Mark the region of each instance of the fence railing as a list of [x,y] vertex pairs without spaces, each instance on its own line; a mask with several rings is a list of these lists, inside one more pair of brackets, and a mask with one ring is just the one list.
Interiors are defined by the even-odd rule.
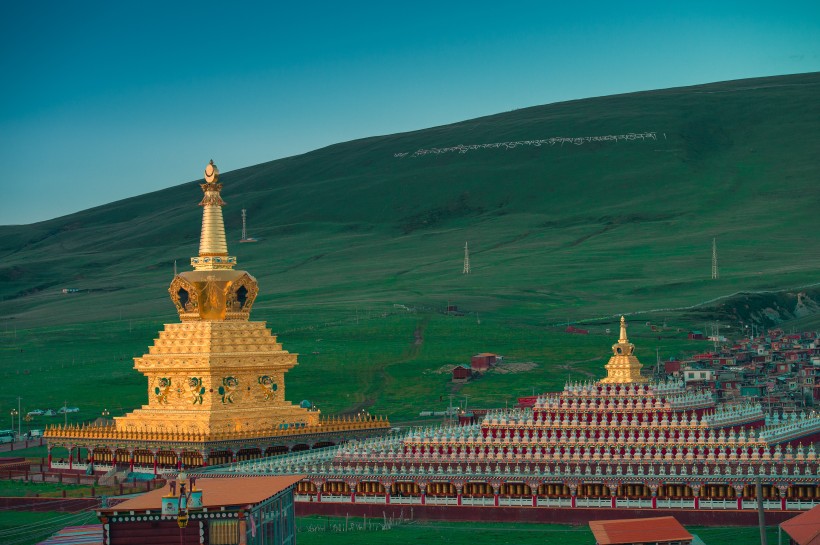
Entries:
[[[656,498],[656,509],[695,509],[695,503],[693,498]],[[698,509],[703,510],[737,510],[737,500],[732,498],[723,499],[700,499]],[[572,499],[567,497],[544,497],[538,496],[535,503],[536,507],[565,508],[572,508]],[[608,497],[585,498],[577,496],[575,502],[576,507],[597,508],[612,508],[612,499]],[[652,500],[647,498],[636,499],[624,498],[616,498],[616,508],[642,509],[652,509]],[[522,496],[518,497],[500,496],[498,500],[498,507],[533,507],[532,496]],[[494,496],[462,496],[461,506],[495,507],[495,500]],[[439,505],[458,506],[458,498],[454,496],[425,496],[425,505]],[[808,510],[820,504],[820,497],[817,501],[807,500],[790,500],[786,502],[786,510]],[[421,496],[390,496],[390,504],[399,505],[422,505]],[[356,495],[355,503],[385,505],[387,499],[382,495]],[[321,503],[350,503],[350,495],[332,495],[322,494]],[[765,510],[774,511],[782,510],[781,500],[767,500],[763,502]],[[315,495],[295,494],[296,502],[314,502],[319,501]],[[741,503],[743,510],[757,510],[757,502],[753,500],[743,499]]]

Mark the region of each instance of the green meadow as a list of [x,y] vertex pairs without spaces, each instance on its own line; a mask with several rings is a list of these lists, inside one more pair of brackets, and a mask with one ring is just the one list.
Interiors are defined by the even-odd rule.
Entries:
[[[368,410],[398,421],[418,420],[420,410],[442,410],[452,394],[460,406],[501,406],[522,395],[561,387],[566,379],[598,378],[617,334],[616,317],[626,313],[639,356],[645,363],[709,346],[686,341],[686,332],[720,321],[731,337],[747,325],[816,325],[820,253],[813,250],[820,225],[817,158],[820,74],[801,74],[605,97],[533,107],[415,132],[362,139],[223,174],[226,225],[232,256],[258,279],[261,291],[251,318],[266,321],[288,350],[300,353],[300,364],[287,376],[288,399],[312,401],[328,414]],[[132,369],[132,358],[146,352],[163,323],[178,320],[166,293],[175,264],[183,271],[198,248],[201,192],[196,182],[188,183],[32,225],[0,227],[0,420],[22,397],[25,410],[76,405],[82,410],[68,420],[91,420],[107,409],[115,416],[139,406],[146,398],[146,381]],[[525,372],[492,373],[466,385],[454,386],[440,368],[462,363],[481,350],[502,354],[510,364],[531,364]],[[412,156],[419,149],[556,137],[621,135],[650,131],[655,138],[486,149]],[[253,244],[239,244],[242,208],[247,208]],[[720,279],[710,279],[712,238],[718,243]],[[472,273],[462,275],[463,243],[470,242]],[[591,330],[589,336],[562,333],[568,322]],[[33,428],[64,419],[60,416],[27,423]],[[464,316],[444,315],[446,305],[457,305]],[[209,158],[191,168],[193,179]]]
[[[419,543],[443,543],[455,545],[543,545],[585,545],[594,542],[593,534],[587,525],[577,526],[554,524],[501,523],[426,521],[406,521],[393,526],[387,530],[382,530],[382,520],[310,516],[297,518],[297,542],[301,545],[317,545],[331,542],[338,545],[365,545],[388,542],[398,545],[411,545]],[[730,545],[736,543],[758,543],[761,536],[757,527],[705,527],[691,526],[686,529],[710,545]],[[777,527],[767,527],[767,538],[769,543],[777,543]]]
[[33,545],[46,539],[61,529],[66,526],[76,526],[88,524],[95,524],[99,522],[93,511],[88,511],[77,513],[43,512],[3,511],[0,514],[0,541],[6,545]]
[[[380,520],[347,519],[348,527],[345,532],[345,518],[314,517],[297,517],[297,542],[301,545],[322,545],[329,542],[340,545],[364,545],[384,543],[386,539],[393,545],[411,545],[419,543],[435,543],[481,545],[542,545],[584,545],[592,543],[593,535],[587,526],[525,524],[505,523],[472,523],[420,521],[405,522],[394,526],[388,530],[381,530]],[[28,545],[37,543],[67,525],[94,524],[98,522],[93,512],[70,514],[54,512],[31,513],[25,512],[2,512],[0,516],[0,540],[10,545]],[[759,541],[759,529],[752,527],[697,527],[691,526],[686,529],[710,545],[730,545],[734,543],[755,543]],[[777,543],[777,528],[769,527],[767,533],[768,543]]]
[[[589,335],[566,334],[561,328],[548,328],[493,317],[453,316],[441,313],[398,310],[394,313],[364,313],[291,330],[279,334],[285,349],[299,354],[299,364],[286,376],[286,397],[296,403],[307,398],[327,414],[354,413],[363,409],[374,414],[386,414],[396,422],[418,420],[419,411],[444,411],[452,393],[454,405],[464,407],[511,407],[518,397],[562,388],[565,380],[585,380],[602,377],[612,344],[617,338],[617,320],[591,327]],[[5,354],[16,361],[13,368],[4,368],[0,375],[10,392],[23,398],[24,412],[33,408],[59,408],[65,403],[82,408],[80,413],[52,417],[38,416],[26,424],[35,429],[49,423],[80,422],[98,418],[106,408],[114,416],[137,407],[147,399],[147,380],[133,369],[132,356],[143,354],[162,323],[148,320],[22,330],[7,341]],[[702,341],[686,341],[686,331],[671,327],[656,333],[643,323],[633,325],[630,338],[638,345],[638,355],[649,365],[659,356],[663,358],[708,346]],[[487,350],[505,356],[500,368],[466,384],[452,384],[449,370],[457,364],[469,364],[471,354]],[[87,327],[90,334],[77,334]]]

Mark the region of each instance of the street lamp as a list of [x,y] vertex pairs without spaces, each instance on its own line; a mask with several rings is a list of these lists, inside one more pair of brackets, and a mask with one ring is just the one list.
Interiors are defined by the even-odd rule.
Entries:
[[[170,487],[169,494],[162,497],[162,515],[169,516],[176,515],[179,528],[184,528],[188,525],[189,512],[193,510],[197,510],[201,509],[203,504],[202,491],[195,488],[195,477],[188,478],[187,473],[183,471],[178,474],[177,481],[170,481],[169,486]],[[177,495],[177,485],[179,489],[179,495]]]
[[10,413],[11,415],[12,431],[14,431],[14,422],[15,418],[19,413],[20,412],[16,409],[12,409]]
[[102,417],[107,418],[110,414],[109,410],[108,409],[104,409],[101,414],[102,414]]

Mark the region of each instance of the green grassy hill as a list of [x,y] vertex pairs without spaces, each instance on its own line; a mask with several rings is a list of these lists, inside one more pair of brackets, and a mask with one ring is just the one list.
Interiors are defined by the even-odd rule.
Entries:
[[[795,316],[796,287],[816,284],[820,255],[814,248],[820,226],[817,151],[820,140],[820,73],[720,83],[583,100],[534,107],[414,132],[358,140],[223,174],[226,226],[241,267],[257,277],[261,290],[253,318],[267,321],[289,348],[303,351],[293,395],[325,397],[338,410],[362,405],[395,410],[401,403],[386,400],[408,385],[406,378],[463,357],[447,349],[458,334],[465,357],[478,350],[508,351],[522,358],[541,358],[542,368],[552,368],[555,351],[511,342],[578,343],[577,336],[544,337],[543,327],[634,312],[642,320],[669,320],[685,328],[715,317],[733,321],[777,320],[768,307],[781,303],[780,319]],[[142,352],[154,335],[147,330],[136,340],[127,321],[149,323],[176,319],[166,289],[176,259],[182,269],[197,251],[200,220],[198,185],[189,183],[32,225],[0,227],[1,372],[22,363],[44,369],[58,360],[63,364],[104,332],[128,332],[128,341],[113,333],[88,356],[104,366],[105,358]],[[412,156],[419,149],[558,137],[618,135],[654,131],[657,139],[516,147]],[[338,370],[344,357],[357,360],[357,370],[340,372],[349,381],[373,382],[371,394],[354,393],[348,403],[332,399],[332,390],[356,383],[342,382],[329,389],[311,373]],[[609,338],[604,335],[580,349],[575,359],[603,358],[590,364],[598,370],[608,350]],[[447,331],[420,351],[412,350],[413,332],[426,322]],[[449,302],[466,310],[474,332],[432,313]],[[248,209],[250,234],[260,240],[255,244],[239,244],[242,208]],[[717,237],[721,269],[720,280],[710,280],[712,237]],[[318,346],[329,331],[344,332],[336,354]],[[470,244],[473,273],[461,275],[464,241]],[[741,292],[782,292],[769,296],[739,296],[700,306],[703,302]],[[813,314],[817,289],[808,288],[809,302],[796,315]],[[137,403],[144,395],[137,376],[127,398]],[[417,393],[435,398],[449,390],[439,384]],[[23,337],[42,348],[34,355],[26,355]],[[404,312],[393,305],[417,308],[416,314],[381,316]],[[199,173],[209,157],[191,166],[192,175]],[[80,288],[80,294],[62,295],[62,287]],[[484,387],[487,398],[502,384]],[[655,356],[655,345],[642,347]],[[54,350],[46,363],[43,350]]]

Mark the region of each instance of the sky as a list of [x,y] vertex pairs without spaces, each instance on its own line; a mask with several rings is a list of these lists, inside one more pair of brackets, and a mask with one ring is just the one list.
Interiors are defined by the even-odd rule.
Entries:
[[[530,106],[588,97],[753,77],[820,71],[820,2],[622,1],[452,2],[277,2],[27,1],[7,1],[0,19],[0,156],[0,225],[32,223],[201,178],[204,166],[211,157],[224,172],[358,138],[416,130]],[[585,135],[532,135],[533,138]]]

